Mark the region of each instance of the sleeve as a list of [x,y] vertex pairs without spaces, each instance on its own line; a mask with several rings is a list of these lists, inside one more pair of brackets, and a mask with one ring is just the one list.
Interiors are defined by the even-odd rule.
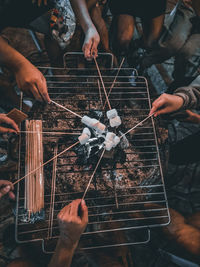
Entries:
[[186,87],[182,87],[175,90],[174,95],[176,95],[182,97],[184,101],[182,108],[185,109],[193,109],[200,108],[200,74],[190,85]]

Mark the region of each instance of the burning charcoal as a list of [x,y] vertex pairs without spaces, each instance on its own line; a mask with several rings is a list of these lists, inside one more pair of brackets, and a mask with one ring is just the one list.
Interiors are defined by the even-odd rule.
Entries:
[[80,142],[81,145],[85,144],[87,141],[88,143],[88,141],[90,138],[90,136],[86,135],[88,134],[82,133],[78,138]]
[[[127,138],[125,137],[127,136],[124,136],[120,139],[122,139],[120,143],[122,149],[125,149],[129,147],[129,142]],[[119,131],[120,134],[123,135],[123,133]]]
[[113,127],[119,127],[117,126],[121,125],[121,120],[119,116],[115,116],[117,117],[110,119],[110,126]]
[[112,119],[118,116],[117,110],[116,109],[112,109],[106,112],[107,116],[108,119]]
[[114,147],[115,147],[119,144],[120,140],[121,139],[117,136],[115,136],[113,141],[114,143]]
[[83,130],[82,134],[84,134],[88,135],[89,139],[91,137],[91,133],[89,129],[90,128],[85,127]]

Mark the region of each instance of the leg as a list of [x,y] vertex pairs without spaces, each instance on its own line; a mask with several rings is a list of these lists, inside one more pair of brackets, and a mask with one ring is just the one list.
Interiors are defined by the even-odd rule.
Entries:
[[200,63],[200,34],[192,34],[182,48],[179,51],[179,52],[175,58],[174,71],[173,75],[174,79],[178,81],[183,79],[185,77],[195,77],[199,74],[198,70]]
[[146,48],[151,48],[155,42],[159,39],[162,29],[164,21],[164,14],[161,15],[155,18],[149,19],[142,19],[143,31],[143,35],[144,43]]
[[114,32],[110,33],[114,35],[113,42],[112,46],[113,46],[114,53],[117,55],[119,55],[123,53],[127,53],[129,48],[130,43],[132,39],[134,31],[134,19],[133,17],[129,15],[124,14],[122,15],[115,16],[112,23],[112,27],[111,27],[113,31]]

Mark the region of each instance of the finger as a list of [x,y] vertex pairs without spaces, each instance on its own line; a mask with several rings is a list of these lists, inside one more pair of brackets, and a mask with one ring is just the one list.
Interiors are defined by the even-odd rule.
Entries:
[[162,108],[162,109],[157,111],[155,114],[156,117],[160,115],[170,113],[171,111],[169,107],[164,107],[166,108]]
[[13,200],[15,200],[15,194],[11,191],[8,193],[10,198]]
[[87,43],[83,45],[83,50],[82,48],[85,57],[86,59],[90,59],[90,45]]
[[2,127],[0,125],[0,133],[17,133],[16,130],[8,128]]
[[35,99],[41,102],[43,102],[43,100],[36,86],[34,85],[32,85],[31,89],[30,89]]
[[16,124],[14,120],[13,120],[7,116],[5,115],[6,116],[1,116],[0,121],[3,122],[4,122],[10,125],[18,132],[19,132],[19,128],[17,124]]
[[70,215],[74,216],[78,216],[78,209],[81,202],[81,199],[78,199],[74,201],[71,203],[71,208]]
[[47,5],[47,0],[44,0],[44,4]]
[[7,185],[0,190],[1,196],[5,195],[6,194],[11,190],[11,186],[9,185]]
[[37,84],[36,85],[41,96],[45,102],[49,103],[51,102],[48,92],[46,81],[47,80],[43,77],[41,82],[37,82],[39,83]]
[[82,222],[87,223],[88,221],[88,209],[84,200],[82,200],[81,203],[82,213],[82,217],[81,215]]
[[42,0],[38,0],[38,5],[40,8]]

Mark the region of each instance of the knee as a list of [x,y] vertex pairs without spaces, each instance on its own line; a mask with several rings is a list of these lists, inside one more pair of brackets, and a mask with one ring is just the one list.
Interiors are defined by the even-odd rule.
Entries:
[[117,44],[118,42],[118,47],[120,50],[120,51],[124,52],[128,52],[130,43],[132,39],[132,35],[130,38],[127,34],[127,36],[125,35],[118,35],[118,40]]

